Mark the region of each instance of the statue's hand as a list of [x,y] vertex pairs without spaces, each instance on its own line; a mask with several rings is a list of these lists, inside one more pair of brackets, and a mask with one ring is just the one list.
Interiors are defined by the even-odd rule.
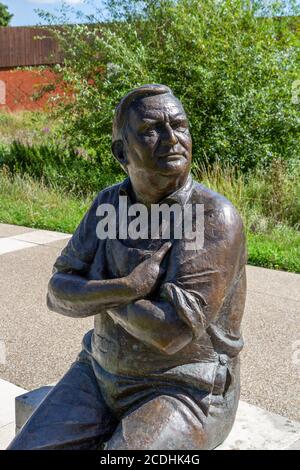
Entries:
[[152,256],[141,263],[127,276],[127,280],[131,286],[136,290],[137,294],[137,299],[143,298],[151,292],[155,287],[160,277],[164,272],[161,267],[161,263],[172,245],[172,242],[166,242],[159,250],[155,252]]

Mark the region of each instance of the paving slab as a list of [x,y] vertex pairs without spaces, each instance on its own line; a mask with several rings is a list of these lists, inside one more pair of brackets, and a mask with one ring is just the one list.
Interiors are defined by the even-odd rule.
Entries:
[[17,240],[12,238],[8,238],[2,237],[0,240],[0,255],[21,250],[28,248],[34,248],[36,245],[25,241]]
[[[64,246],[67,242],[71,235],[62,233],[50,231],[42,230],[36,230],[34,231],[28,231],[24,233],[18,233],[8,236],[4,237],[0,237],[0,255],[28,248],[33,248],[37,245],[46,245],[50,247],[54,244],[59,247]],[[12,231],[10,225],[8,228],[8,232]],[[5,233],[4,229],[1,233]]]
[[15,426],[14,422],[0,428],[0,450],[5,450],[8,446],[14,437],[15,435]]
[[62,233],[50,231],[42,230],[38,230],[34,231],[28,232],[22,234],[18,234],[11,237],[11,239],[18,241],[22,241],[36,244],[40,245],[44,245],[61,240],[66,240],[70,238],[70,235]]
[[6,381],[0,379],[0,429],[5,426],[11,423],[15,423],[15,397],[16,397],[26,392],[26,390]]
[[287,448],[287,450],[300,450],[300,439],[296,441]]
[[[293,297],[296,286],[300,290],[300,275],[296,274],[291,276],[285,273],[257,268],[247,267],[248,291],[243,326],[243,333],[245,341],[245,346],[241,354],[241,376],[242,386],[241,395],[242,399],[255,405],[261,406],[273,412],[295,419],[300,421],[300,315],[299,302]],[[286,274],[288,282],[283,290]],[[293,279],[290,288],[289,279]],[[281,284],[280,290],[277,283]]]
[[[68,241],[68,239],[72,237],[70,235],[68,238],[59,240],[52,242],[44,244],[48,247],[53,249],[58,248],[59,250],[58,249],[59,253],[66,245]],[[56,251],[57,253],[57,250]]]
[[252,294],[257,293],[262,294],[268,297],[275,298],[286,299],[300,302],[300,274],[299,274],[264,268],[260,268],[252,266],[247,266],[247,271],[248,287]]
[[4,237],[8,237],[13,236],[19,234],[21,234],[32,231],[32,228],[30,228],[22,226],[12,225],[8,224],[4,224],[0,223],[0,238]]
[[249,404],[243,401],[240,401],[235,422],[232,431],[222,445],[218,447],[218,450],[287,450],[291,447],[297,448],[297,442],[300,437],[300,423],[270,412],[258,407]]

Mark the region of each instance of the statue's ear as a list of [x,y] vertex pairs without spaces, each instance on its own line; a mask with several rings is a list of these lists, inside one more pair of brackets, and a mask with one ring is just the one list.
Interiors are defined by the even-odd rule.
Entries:
[[112,152],[115,157],[124,169],[126,168],[127,164],[127,159],[126,155],[124,151],[124,147],[123,142],[122,140],[117,140],[113,142],[112,147]]

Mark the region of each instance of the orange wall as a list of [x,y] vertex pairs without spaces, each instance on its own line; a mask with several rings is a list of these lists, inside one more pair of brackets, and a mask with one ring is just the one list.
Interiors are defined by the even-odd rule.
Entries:
[[5,82],[0,84],[0,110],[2,109],[13,112],[13,111],[30,110],[42,110],[50,106],[47,103],[49,97],[56,94],[61,90],[57,83],[58,79],[51,69],[37,70],[21,70],[14,69],[10,70],[0,70],[0,81]]

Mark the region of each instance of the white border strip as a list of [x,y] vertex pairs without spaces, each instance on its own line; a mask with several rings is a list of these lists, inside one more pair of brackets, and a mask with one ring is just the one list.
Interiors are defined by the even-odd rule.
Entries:
[[37,231],[27,232],[19,235],[15,235],[8,237],[4,237],[0,238],[0,255],[24,249],[46,244],[60,240],[69,239],[71,235],[63,233],[56,232],[43,230],[35,230]]

